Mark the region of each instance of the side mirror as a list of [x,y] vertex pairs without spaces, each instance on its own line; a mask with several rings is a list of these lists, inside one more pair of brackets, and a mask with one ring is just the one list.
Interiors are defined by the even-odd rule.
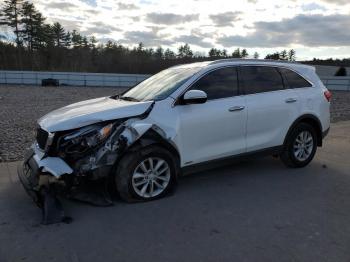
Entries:
[[207,100],[207,95],[204,91],[198,90],[188,90],[184,95],[182,100],[183,102],[183,104],[202,104],[206,102]]

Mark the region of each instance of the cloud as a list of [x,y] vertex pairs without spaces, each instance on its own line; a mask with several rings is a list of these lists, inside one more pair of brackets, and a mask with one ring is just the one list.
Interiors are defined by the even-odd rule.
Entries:
[[204,32],[200,29],[192,29],[189,35],[185,35],[185,34],[178,36],[173,39],[175,42],[188,43],[186,44],[195,45],[204,48],[209,48],[213,46],[212,43],[209,42],[203,39],[212,39],[215,37],[215,33],[205,32]]
[[52,1],[54,2],[50,2],[46,3],[46,8],[57,9],[59,9],[63,11],[71,11],[72,9],[79,8],[78,6],[72,3],[68,2],[60,1],[61,2]]
[[245,36],[236,35],[228,36],[224,36],[217,39],[217,43],[219,43],[226,47],[240,46],[247,47],[284,47],[296,44],[310,47],[331,46],[350,46],[350,37],[348,29],[350,26],[350,16],[344,15],[331,15],[327,16],[321,15],[299,15],[289,19],[284,19],[278,22],[255,22],[254,25],[255,31]]
[[100,34],[104,35],[117,31],[122,31],[122,30],[112,25],[106,24],[100,21],[96,21],[98,22],[92,22],[92,25],[83,30],[82,33],[88,35],[96,34]]
[[120,3],[117,3],[119,10],[136,10],[140,8],[134,4],[129,4],[118,2]]
[[323,11],[327,11],[327,9],[323,6],[316,3],[310,3],[306,4],[303,4],[301,5],[301,9],[304,11],[312,11],[316,10]]
[[81,21],[65,19],[61,18],[56,18],[52,21],[54,22],[58,22],[68,31],[77,30],[79,31],[82,24],[82,22]]
[[221,13],[213,15],[209,15],[210,19],[214,22],[216,26],[232,26],[232,23],[236,21],[241,20],[239,16],[243,13],[241,12],[235,11],[237,12],[229,12]]
[[120,41],[123,43],[132,44],[133,44],[141,42],[146,46],[153,46],[166,45],[170,45],[174,42],[173,41],[169,40],[170,35],[159,35],[156,33],[152,31],[129,31],[124,33],[124,39]]
[[96,0],[80,0],[80,1],[85,3],[91,6],[96,7],[97,5]]
[[212,47],[212,44],[203,40],[203,38],[198,36],[192,35],[182,35],[175,38],[174,37],[174,41],[179,42],[186,43],[192,45],[196,45],[203,48],[208,48]]
[[332,4],[337,4],[341,5],[339,4],[344,5],[349,4],[349,1],[347,0],[321,0],[321,1]]
[[148,13],[146,16],[146,20],[155,24],[173,25],[178,24],[194,21],[195,21],[199,19],[199,14],[180,15],[171,13]]

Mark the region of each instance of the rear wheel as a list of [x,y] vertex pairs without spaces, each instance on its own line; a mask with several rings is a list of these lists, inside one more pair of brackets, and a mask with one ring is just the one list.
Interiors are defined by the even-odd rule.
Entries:
[[115,181],[117,189],[122,199],[128,202],[141,201],[147,201],[163,197],[174,187],[176,179],[176,159],[170,152],[163,148],[158,146],[150,146],[137,151],[128,153],[121,159],[118,165],[117,172],[115,176]]
[[299,168],[304,167],[310,163],[314,157],[316,152],[317,146],[317,134],[314,128],[310,125],[306,123],[300,123],[294,128],[287,139],[284,150],[281,155],[281,159],[286,166]]

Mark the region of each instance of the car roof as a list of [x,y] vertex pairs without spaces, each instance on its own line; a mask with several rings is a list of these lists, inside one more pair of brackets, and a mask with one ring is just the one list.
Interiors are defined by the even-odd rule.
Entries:
[[191,68],[195,67],[202,68],[209,67],[214,68],[219,66],[236,65],[267,65],[281,67],[285,67],[293,69],[297,69],[301,70],[303,69],[310,70],[314,70],[316,69],[312,66],[303,64],[296,62],[278,60],[256,59],[222,59],[218,60],[210,61],[191,63],[192,64],[184,64],[175,66],[172,68]]

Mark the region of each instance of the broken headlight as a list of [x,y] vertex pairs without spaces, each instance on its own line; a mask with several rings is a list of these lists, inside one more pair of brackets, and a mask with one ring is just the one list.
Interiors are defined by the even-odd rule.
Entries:
[[93,125],[82,128],[76,131],[64,136],[59,139],[58,145],[61,152],[67,154],[80,154],[85,153],[103,143],[109,136],[112,132],[114,125],[113,123],[109,123],[109,124],[101,126],[102,125]]

